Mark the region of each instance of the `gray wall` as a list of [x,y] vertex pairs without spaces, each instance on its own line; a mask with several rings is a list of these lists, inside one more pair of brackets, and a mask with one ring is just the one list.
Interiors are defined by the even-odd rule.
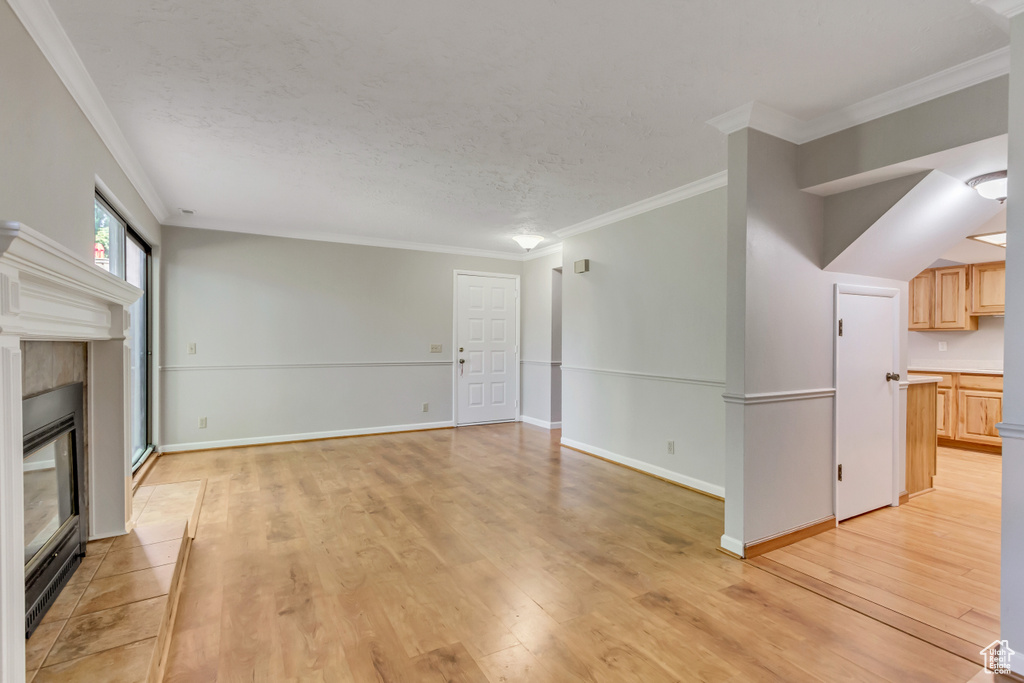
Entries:
[[160,243],[160,226],[141,199],[88,120],[7,3],[0,3],[0,63],[5,65],[0,74],[0,135],[3,142],[3,163],[0,167],[0,219],[21,222],[57,241],[87,261],[93,259],[93,202],[97,176],[113,193],[111,199],[127,212],[138,229],[153,246]]
[[561,421],[560,363],[561,357],[561,274],[553,269],[562,267],[562,254],[558,253],[529,260],[523,263],[522,296],[523,329],[522,334],[522,416],[545,426]]
[[[728,392],[732,398],[728,411],[728,475],[726,486],[726,546],[732,549],[827,518],[833,514],[833,397],[818,394],[833,387],[834,284],[839,283],[899,288],[905,320],[907,282],[827,272],[821,269],[824,239],[824,200],[799,189],[797,146],[749,128],[730,136],[730,194],[729,213]],[[796,399],[778,394],[798,394]]]
[[[244,442],[260,442],[355,430],[385,430],[392,427],[450,425],[452,418],[452,351],[453,273],[454,269],[520,274],[521,262],[190,229],[165,227],[163,250],[163,450]],[[443,344],[443,354],[429,354],[430,344]],[[198,417],[207,417],[208,429],[198,429]],[[186,353],[190,342],[196,343],[196,355]],[[423,402],[429,403],[429,413],[420,411]]]
[[809,188],[951,149],[964,145],[1006,134],[1009,78],[1002,76],[804,144],[798,150],[798,185],[802,188]]
[[[721,398],[725,375],[726,189],[720,189],[566,239],[563,247],[562,408],[563,442],[714,494],[721,494],[724,481],[724,405]],[[573,261],[590,258],[590,273],[574,274]],[[675,440],[675,454],[668,454],[667,441]]]

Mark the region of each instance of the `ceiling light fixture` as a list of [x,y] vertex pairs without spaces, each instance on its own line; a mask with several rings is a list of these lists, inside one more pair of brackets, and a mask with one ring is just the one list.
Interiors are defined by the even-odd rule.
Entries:
[[1006,248],[1006,231],[1002,232],[968,236],[972,239],[989,244]]
[[545,239],[542,235],[521,234],[519,235],[515,235],[511,238],[528,252]]
[[967,185],[975,189],[984,198],[997,200],[1001,203],[1005,202],[1007,198],[1007,171],[1003,170],[978,176],[967,181]]

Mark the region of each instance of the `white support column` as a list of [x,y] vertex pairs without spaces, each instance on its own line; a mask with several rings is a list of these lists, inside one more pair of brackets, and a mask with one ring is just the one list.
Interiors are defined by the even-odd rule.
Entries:
[[127,339],[128,313],[123,307],[111,305],[111,340],[94,341],[89,344],[89,378],[88,389],[89,421],[88,440],[90,483],[90,539],[106,538],[126,533],[128,521],[131,517],[131,499],[130,396],[130,351]]
[[1019,653],[1010,662],[1015,673],[1024,673],[1024,496],[1020,495],[1024,487],[1024,202],[1024,75],[1024,1],[1002,2],[1000,8],[1011,20],[1011,60],[1009,130],[1009,178],[1007,226],[1007,244],[1006,311],[1004,341],[1004,371],[1003,424],[999,426],[1003,444],[1001,563],[1001,638],[1007,640],[1010,648]]
[[25,683],[25,597],[22,446],[22,396],[20,340],[18,336],[0,334],[0,493],[0,601],[0,680],[12,683]]

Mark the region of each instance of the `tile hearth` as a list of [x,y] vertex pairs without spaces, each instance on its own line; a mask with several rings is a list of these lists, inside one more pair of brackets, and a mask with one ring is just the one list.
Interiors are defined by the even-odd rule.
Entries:
[[137,526],[126,536],[89,542],[86,557],[26,646],[26,678],[29,683],[96,681],[140,683],[159,673],[182,575],[204,484],[199,481],[140,488],[134,497]]

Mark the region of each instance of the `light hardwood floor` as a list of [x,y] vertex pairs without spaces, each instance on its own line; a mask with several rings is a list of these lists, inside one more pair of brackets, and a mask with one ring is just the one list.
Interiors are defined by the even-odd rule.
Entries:
[[196,683],[207,681],[644,681],[967,681],[980,666],[717,550],[724,515],[722,502],[557,446],[558,433],[521,425],[490,426],[162,456],[145,483],[207,479],[207,486],[171,646],[166,681]]
[[923,637],[959,653],[976,653],[999,637],[1000,502],[1001,456],[944,448],[939,449],[934,491],[916,497],[900,507],[884,509],[843,522],[838,528],[770,553],[753,563],[848,604],[859,605],[864,600],[875,607],[869,612],[890,623],[910,626]]

